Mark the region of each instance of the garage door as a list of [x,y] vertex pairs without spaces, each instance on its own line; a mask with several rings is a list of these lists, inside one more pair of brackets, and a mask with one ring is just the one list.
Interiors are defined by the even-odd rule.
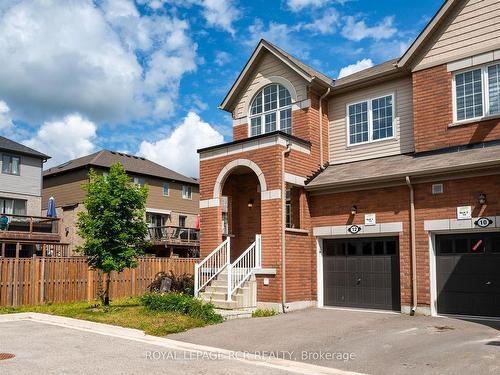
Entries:
[[386,237],[382,238],[368,238],[333,240],[323,240],[323,274],[324,306],[332,306],[357,307],[379,309],[400,310],[400,296],[399,251],[398,238]]
[[437,302],[438,313],[456,314],[482,316],[500,316],[500,233],[486,233],[443,235],[436,235],[436,244],[437,258],[436,262]]

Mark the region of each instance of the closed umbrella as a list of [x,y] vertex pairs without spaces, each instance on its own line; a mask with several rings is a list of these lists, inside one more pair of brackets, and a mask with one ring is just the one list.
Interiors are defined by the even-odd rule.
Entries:
[[47,216],[48,217],[52,218],[56,218],[57,216],[55,202],[55,198],[51,196],[48,201]]

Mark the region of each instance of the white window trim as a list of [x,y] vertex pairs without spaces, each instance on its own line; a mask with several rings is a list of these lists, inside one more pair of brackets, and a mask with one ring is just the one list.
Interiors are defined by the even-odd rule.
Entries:
[[[463,69],[453,72],[452,79],[453,124],[458,124],[467,123],[475,121],[480,121],[487,118],[495,116],[500,116],[500,113],[490,114],[489,91],[488,67],[500,64],[500,61],[489,62],[489,63]],[[457,120],[456,85],[456,75],[465,73],[471,71],[477,70],[481,68],[482,91],[483,115],[465,119],[461,120]]]
[[[182,189],[181,194],[183,199],[188,200],[192,200],[192,194],[193,196],[192,187],[188,185],[182,185]],[[186,187],[190,188],[190,193],[189,197],[186,197],[184,193],[184,187]]]
[[[4,153],[0,154],[2,165],[2,167],[0,171],[1,174],[4,174],[12,176],[21,176],[21,171],[22,159],[20,155],[13,154],[9,153]],[[19,160],[18,165],[18,173],[14,173],[6,172],[3,171],[3,157],[6,156],[12,159],[12,158],[16,158]]]
[[[375,96],[354,102],[346,103],[345,113],[346,123],[346,141],[347,147],[353,147],[357,146],[362,145],[396,139],[396,107],[395,94],[396,93],[393,92],[382,95]],[[382,98],[388,96],[392,96],[392,121],[393,135],[390,137],[383,138],[375,140],[373,138],[373,122],[372,105],[372,101],[378,99]],[[355,143],[350,143],[350,128],[349,107],[358,104],[368,102],[368,141]]]
[[[165,198],[166,197],[170,196],[170,183],[166,182],[164,182],[162,186],[162,194]],[[165,185],[168,185],[167,194],[165,194]]]
[[[248,110],[248,127],[247,125],[248,133],[248,137],[251,137],[260,135],[270,133],[265,131],[265,115],[273,113],[276,113],[276,129],[273,131],[282,131],[281,126],[280,115],[281,111],[289,109],[293,112],[292,110],[293,104],[293,97],[288,87],[282,84],[283,83],[273,82],[262,87],[258,90],[256,94],[252,97]],[[251,115],[252,106],[254,101],[258,94],[262,95],[262,107],[264,110],[264,95],[263,93],[266,86],[276,85],[278,86],[277,99],[277,105],[279,105],[279,87],[280,85],[287,89],[289,93],[291,98],[291,102],[289,105],[266,111],[260,113],[255,115]],[[252,135],[251,130],[251,119],[261,117],[261,132],[258,134]],[[291,118],[290,135],[292,134],[293,128],[293,113],[291,113]]]

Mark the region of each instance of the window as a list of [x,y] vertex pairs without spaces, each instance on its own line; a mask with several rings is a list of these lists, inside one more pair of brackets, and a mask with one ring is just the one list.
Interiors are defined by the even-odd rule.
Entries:
[[163,183],[163,196],[169,196],[169,183]]
[[2,157],[2,173],[6,174],[19,175],[20,173],[20,157],[16,156],[8,155],[4,154]]
[[265,87],[255,95],[250,108],[250,135],[253,136],[278,130],[291,134],[292,130],[292,116],[291,111],[292,99],[290,93],[284,86],[277,84],[272,84]]
[[184,228],[186,227],[186,223],[187,217],[182,215],[180,215],[179,218],[179,227]]
[[17,199],[0,198],[0,214],[22,215],[26,215],[26,201]]
[[191,186],[183,185],[182,188],[182,198],[185,199],[192,199],[192,188]]
[[138,186],[143,187],[145,184],[145,179],[140,177],[134,177],[133,180],[134,184]]
[[500,114],[500,63],[479,67],[466,71],[455,73],[453,81],[454,89],[454,121],[464,121],[474,119],[478,119],[485,116]]
[[288,188],[286,190],[286,228],[292,228],[293,224],[292,219],[292,213],[291,194],[291,190],[292,189]]
[[348,105],[347,111],[348,141],[348,145],[352,145],[366,143],[395,137],[394,136],[394,117],[393,102],[394,96],[393,94]]

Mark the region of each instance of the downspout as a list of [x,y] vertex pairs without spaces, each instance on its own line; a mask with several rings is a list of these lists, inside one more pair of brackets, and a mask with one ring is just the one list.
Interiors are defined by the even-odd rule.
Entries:
[[285,261],[286,252],[285,248],[286,244],[285,237],[286,233],[285,229],[286,225],[286,193],[285,170],[285,157],[291,150],[291,145],[292,144],[288,143],[286,149],[282,151],[281,165],[282,175],[282,182],[281,193],[282,207],[281,248],[281,266],[282,274],[281,272],[282,282],[282,296],[281,300],[283,313],[286,313],[286,259]]
[[416,310],[418,302],[417,295],[417,278],[416,255],[416,244],[415,221],[415,212],[414,193],[414,189],[409,176],[406,176],[406,182],[409,189],[410,195],[410,231],[411,237],[410,241],[411,251],[412,273],[412,307],[409,315],[415,315]]
[[330,93],[331,89],[330,86],[325,93],[320,97],[319,102],[319,125],[320,137],[319,141],[320,157],[320,166],[322,167],[324,163],[323,152],[323,119],[322,102],[325,97]]

